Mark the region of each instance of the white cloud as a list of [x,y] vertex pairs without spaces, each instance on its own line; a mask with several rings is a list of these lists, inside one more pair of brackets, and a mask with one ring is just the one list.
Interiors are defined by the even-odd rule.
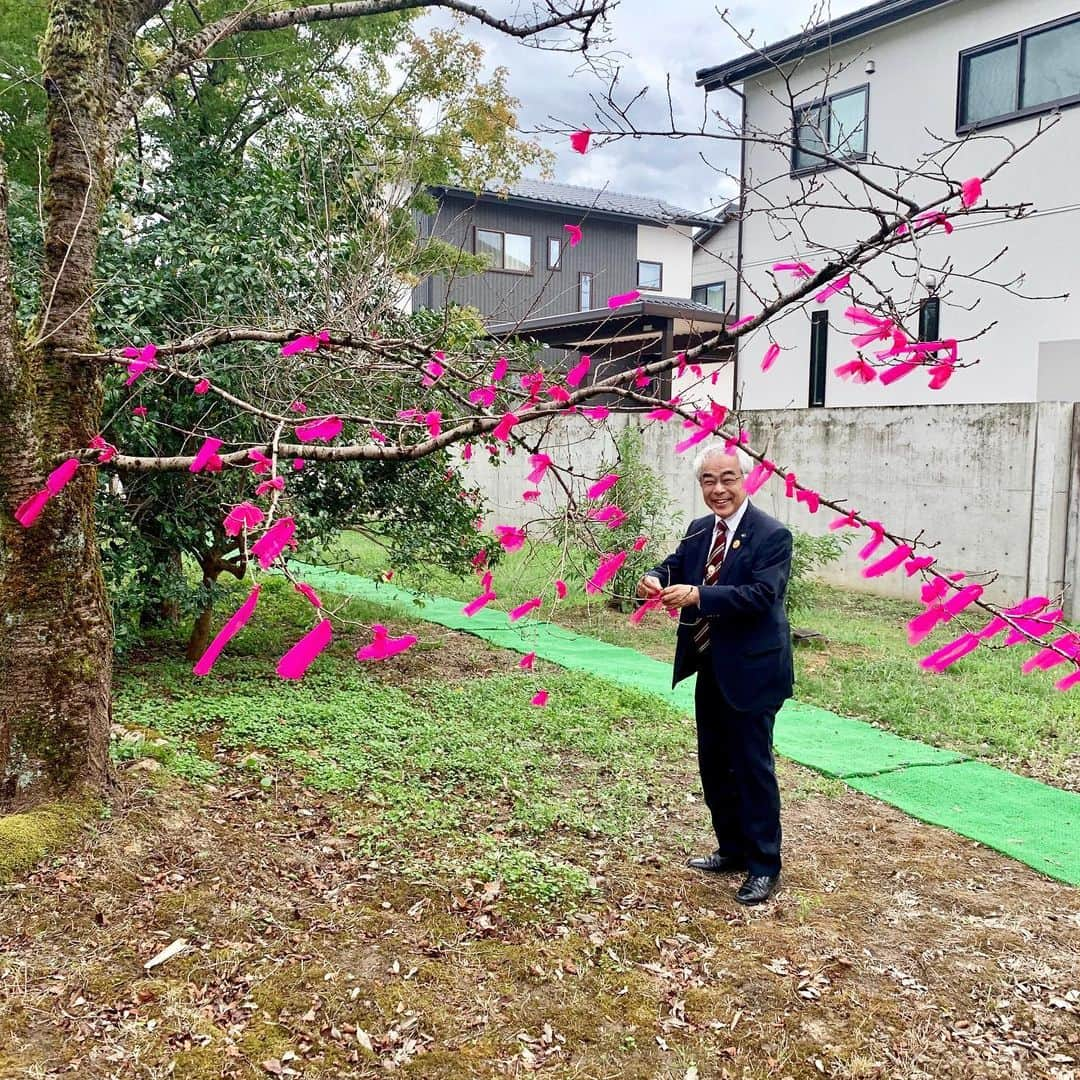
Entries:
[[[676,124],[685,130],[699,127],[704,116],[704,92],[693,85],[696,71],[739,56],[747,50],[721,20],[712,0],[623,0],[612,10],[610,56],[621,65],[618,97],[623,101],[645,86],[648,92],[631,113],[639,128],[665,129],[670,122],[667,95],[668,75]],[[558,154],[554,177],[561,181],[662,198],[687,209],[700,210],[723,203],[735,192],[735,184],[721,172],[738,173],[738,149],[735,143],[696,138],[675,140],[652,137],[618,140],[580,157],[569,148],[566,136],[542,135],[539,140]],[[533,50],[470,20],[463,31],[484,43],[489,67],[504,66],[509,70],[508,86],[522,104],[518,119],[523,130],[553,126],[553,119],[576,126],[601,127],[589,94],[604,99],[607,81],[581,66],[580,56]],[[820,6],[806,0],[790,3],[757,0],[729,5],[730,20],[757,43],[770,43],[799,31]],[[709,107],[737,118],[738,98],[721,91],[709,96]],[[489,0],[487,9],[505,18],[527,10],[529,5]],[[865,5],[861,0],[833,0],[832,17]],[[446,24],[449,16],[436,13],[417,24],[421,32],[426,22]]]

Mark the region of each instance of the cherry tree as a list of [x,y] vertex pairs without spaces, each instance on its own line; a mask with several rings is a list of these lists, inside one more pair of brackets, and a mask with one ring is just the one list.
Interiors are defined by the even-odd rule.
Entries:
[[[964,375],[964,341],[919,342],[906,323],[911,313],[888,288],[874,287],[874,263],[922,257],[919,246],[930,230],[948,230],[959,217],[1023,214],[1024,204],[993,202],[993,179],[1025,146],[1008,145],[996,163],[975,176],[951,176],[948,148],[932,153],[917,171],[935,190],[917,199],[908,193],[912,168],[898,163],[894,186],[822,148],[822,160],[862,183],[866,199],[846,207],[871,222],[862,237],[813,261],[797,257],[773,265],[773,289],[758,295],[759,305],[684,352],[607,367],[585,355],[565,373],[527,363],[512,342],[451,333],[448,313],[423,331],[385,310],[378,319],[358,306],[336,318],[266,320],[258,325],[211,326],[175,340],[97,342],[93,319],[95,247],[119,134],[152,96],[227,35],[402,9],[403,3],[247,6],[209,23],[142,71],[132,56],[140,29],[169,6],[161,2],[120,4],[106,14],[88,0],[53,0],[44,54],[50,148],[42,308],[28,333],[15,322],[6,235],[0,235],[0,410],[11,420],[0,438],[3,561],[0,565],[0,662],[7,678],[0,692],[0,774],[8,794],[105,782],[112,641],[94,532],[92,493],[98,470],[215,472],[245,470],[249,496],[222,510],[222,529],[241,546],[251,588],[194,666],[195,675],[207,675],[232,638],[258,612],[260,573],[283,571],[312,605],[312,628],[297,642],[283,642],[278,675],[299,679],[334,637],[334,620],[311,585],[294,576],[286,557],[300,539],[289,505],[289,481],[301,461],[305,470],[340,462],[414,462],[443,452],[500,454],[515,448],[531,456],[525,503],[534,503],[542,480],[562,492],[561,519],[590,526],[595,558],[576,580],[550,583],[556,600],[573,588],[602,593],[644,538],[610,551],[594,530],[622,525],[623,510],[609,498],[618,474],[589,477],[545,451],[545,435],[569,413],[603,426],[614,398],[658,424],[682,424],[678,454],[708,442],[744,449],[757,463],[745,482],[751,492],[776,482],[811,513],[832,509],[835,528],[859,531],[866,576],[922,575],[925,610],[909,627],[915,645],[937,626],[957,620],[969,628],[922,661],[929,670],[942,670],[984,642],[1037,646],[1024,669],[1070,665],[1060,689],[1080,683],[1080,636],[1066,629],[1053,597],[1021,597],[1005,608],[986,602],[983,585],[941,568],[921,536],[909,537],[819,488],[804,470],[774,462],[753,446],[736,410],[709,395],[717,380],[698,366],[704,350],[756,343],[763,372],[774,370],[781,345],[760,340],[782,314],[844,296],[855,357],[840,374],[865,382],[924,377],[932,388]],[[102,433],[102,387],[110,379],[135,387],[166,380],[253,418],[267,437],[240,445],[194,429],[192,451],[165,455],[111,444]],[[604,140],[645,136],[757,141],[791,148],[791,132],[641,129],[611,96],[598,104],[598,124],[565,131],[579,153],[602,153]],[[562,31],[555,47],[588,48],[605,7],[551,3],[521,25],[497,19],[468,3],[445,5],[524,39]],[[215,384],[203,362],[221,349],[247,348],[279,357],[280,379],[245,395]],[[375,625],[357,650],[357,662],[384,661],[413,644]],[[795,229],[827,194],[812,184],[801,199],[764,210]],[[488,567],[477,558],[478,595],[464,607],[467,616],[498,602]],[[483,525],[508,552],[523,546],[533,531],[493,521]],[[565,244],[589,243],[588,214],[565,225]],[[551,599],[544,593],[506,612],[511,622],[525,619]],[[946,269],[993,287],[1011,288],[981,267]],[[613,318],[637,293],[607,298]],[[679,393],[658,394],[668,372]],[[651,602],[633,614],[636,621],[653,616]]]

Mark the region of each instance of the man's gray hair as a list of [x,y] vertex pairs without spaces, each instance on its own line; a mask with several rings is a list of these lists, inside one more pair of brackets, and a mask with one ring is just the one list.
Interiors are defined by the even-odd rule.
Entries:
[[693,467],[695,478],[700,479],[707,460],[714,457],[723,456],[735,456],[744,476],[749,474],[757,463],[740,447],[736,447],[729,451],[725,448],[725,443],[717,441],[707,444],[696,456],[693,462]]

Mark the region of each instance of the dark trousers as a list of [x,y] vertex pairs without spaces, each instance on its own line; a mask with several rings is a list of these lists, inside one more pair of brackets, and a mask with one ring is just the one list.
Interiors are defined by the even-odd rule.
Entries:
[[705,800],[710,812],[720,853],[745,858],[749,874],[777,875],[781,867],[780,795],[775,774],[772,741],[775,712],[745,713],[729,708],[707,660],[697,675],[695,702],[699,765]]

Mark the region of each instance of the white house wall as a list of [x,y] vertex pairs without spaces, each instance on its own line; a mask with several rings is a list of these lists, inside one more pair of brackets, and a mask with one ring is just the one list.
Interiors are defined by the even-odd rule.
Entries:
[[738,224],[733,220],[720,227],[705,243],[694,248],[692,271],[692,285],[696,287],[721,281],[725,283],[727,304],[733,305],[735,301],[735,289],[737,262]]
[[663,265],[662,278],[662,288],[658,291],[663,295],[689,298],[691,294],[692,228],[683,226],[659,227],[638,224],[637,229],[637,257],[639,261],[659,262]]
[[[842,295],[831,299],[826,402],[829,406],[1010,402],[1075,399],[1078,374],[1062,357],[1080,357],[1080,258],[1080,195],[1075,164],[1080,128],[1080,109],[1064,109],[1056,125],[985,185],[992,202],[1030,202],[1037,212],[1024,221],[957,220],[951,237],[937,227],[919,241],[930,261],[950,257],[958,270],[973,269],[1008,247],[993,272],[1005,281],[1023,273],[1022,290],[1036,296],[1072,292],[1069,301],[1025,301],[1003,290],[954,280],[941,308],[941,337],[965,338],[996,324],[977,340],[961,344],[961,361],[976,365],[956,373],[945,390],[931,391],[921,370],[888,387],[851,385],[833,376],[832,368],[856,357],[847,337],[855,330],[841,315],[850,300]],[[869,84],[868,151],[883,162],[910,167],[934,144],[924,128],[945,139],[954,139],[959,51],[1073,13],[1075,0],[959,0],[833,49],[831,66],[849,65],[830,79],[829,93]],[[827,256],[799,241],[797,229],[787,239],[762,210],[798,197],[807,181],[790,178],[787,151],[750,145],[746,157],[749,216],[744,224],[742,315],[759,306],[750,289],[767,296],[792,285],[790,276],[769,274],[772,263],[798,258],[820,267]],[[739,377],[746,407],[764,409],[807,406],[810,305],[790,313],[741,346]],[[1005,138],[1019,143],[1036,131],[1038,117],[1002,124],[960,147],[948,169],[953,180],[982,174],[1002,155]],[[771,132],[790,132],[791,112],[783,105],[781,79],[768,73],[745,84],[750,125]],[[807,233],[819,243],[840,249],[878,227],[869,214],[818,208],[807,219]],[[874,283],[917,306],[927,289],[900,279],[881,258],[866,271]],[[867,196],[852,178],[834,169],[818,175],[828,183],[823,199],[839,203],[832,185],[863,206]],[[798,93],[819,81],[830,54],[819,53],[807,58],[791,80]],[[920,180],[905,185],[905,192],[917,200],[938,195],[942,186]],[[772,337],[785,350],[769,373],[761,373],[759,362]],[[867,164],[867,174],[888,184],[893,169]],[[865,283],[856,283],[860,301],[873,308],[875,295]],[[820,96],[820,89],[798,99],[809,102]],[[877,70],[866,75],[866,61],[872,59]],[[752,189],[764,182],[764,198]]]

